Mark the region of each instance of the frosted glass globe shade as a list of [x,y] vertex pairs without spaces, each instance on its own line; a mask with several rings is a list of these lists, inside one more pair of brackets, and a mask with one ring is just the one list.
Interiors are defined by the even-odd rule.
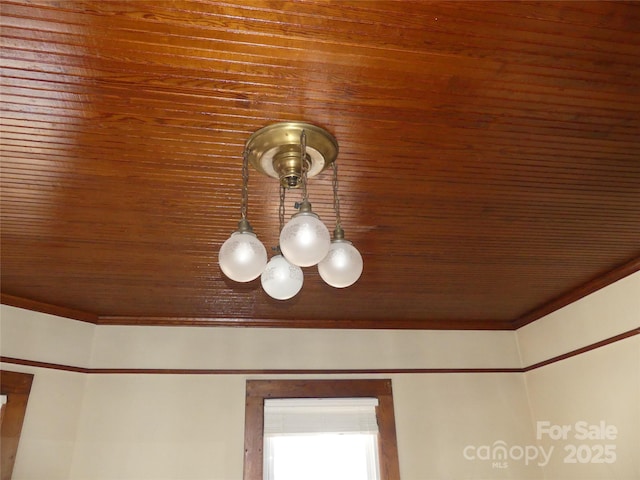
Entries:
[[239,282],[249,282],[261,275],[267,263],[267,254],[264,246],[253,233],[236,231],[224,243],[220,249],[219,254],[219,264],[221,269],[226,276],[232,280]]
[[264,290],[270,297],[279,300],[286,300],[292,298],[302,289],[304,277],[301,268],[290,263],[281,255],[275,255],[268,263],[261,276],[261,283]]
[[363,260],[361,255],[351,242],[344,240],[333,240],[331,244],[328,254],[318,265],[318,271],[321,277],[328,285],[338,288],[345,288],[355,283],[359,278],[363,270]]
[[302,267],[312,266],[318,264],[328,253],[331,242],[330,234],[327,228],[314,213],[305,213],[297,213],[283,228],[280,235],[280,246],[282,253],[287,260],[293,264]]

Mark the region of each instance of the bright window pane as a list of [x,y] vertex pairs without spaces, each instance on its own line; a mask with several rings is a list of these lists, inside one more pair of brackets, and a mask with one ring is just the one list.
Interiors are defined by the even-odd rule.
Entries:
[[265,439],[265,480],[379,480],[377,450],[377,434],[314,434],[312,435],[298,435],[270,436]]

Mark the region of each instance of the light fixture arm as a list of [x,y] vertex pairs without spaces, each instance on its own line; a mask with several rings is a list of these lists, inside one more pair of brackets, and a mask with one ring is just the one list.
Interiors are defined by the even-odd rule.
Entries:
[[341,224],[340,205],[340,201],[338,193],[338,173],[337,162],[333,162],[332,166],[333,172],[332,186],[333,188],[333,205],[335,214],[336,224],[328,254],[322,261],[318,263],[318,272],[321,278],[329,285],[336,288],[343,288],[348,287],[356,282],[361,276],[363,269],[363,261],[360,252],[355,248],[351,242],[345,239],[345,234]]
[[267,263],[267,254],[264,245],[259,241],[247,219],[248,199],[248,155],[246,149],[244,150],[242,170],[241,211],[241,218],[238,224],[238,228],[222,245],[218,254],[218,262],[221,270],[231,280],[239,282],[249,282],[261,275]]
[[307,137],[304,129],[301,130],[300,137],[300,155],[301,177],[302,203],[308,203],[308,192],[307,187],[308,171],[309,167],[307,157],[306,147],[306,143]]
[[286,188],[282,185],[280,185],[279,210],[279,228],[278,233],[280,233],[284,227],[285,209]]
[[[279,209],[278,211],[279,225],[278,236],[284,227],[286,210],[285,209],[286,192],[287,188],[280,184],[279,198]],[[282,254],[279,242],[275,247],[272,248],[276,255],[280,255]]]
[[341,224],[340,205],[340,201],[338,193],[339,182],[338,179],[338,169],[337,162],[333,162],[331,165],[333,173],[332,183],[333,195],[333,206],[334,208],[336,225],[334,230],[333,235],[334,240],[344,240],[344,231]]
[[248,204],[248,184],[249,178],[248,157],[249,159],[248,151],[245,149],[243,153],[242,174],[241,206],[241,218],[238,224],[238,232],[244,233],[246,232],[253,233],[253,230],[247,218]]
[[[265,293],[272,298],[279,300],[288,300],[297,294],[300,290],[304,282],[304,276],[301,268],[292,264],[283,256],[279,244],[273,248],[275,254],[267,264],[264,271],[261,275],[261,284]],[[280,186],[279,205],[279,230],[282,231],[284,225],[286,188],[281,182]]]
[[249,156],[246,147],[243,153],[242,174],[242,180],[241,203],[241,218],[246,220],[247,216],[248,204],[248,182],[249,178],[248,165],[248,158]]

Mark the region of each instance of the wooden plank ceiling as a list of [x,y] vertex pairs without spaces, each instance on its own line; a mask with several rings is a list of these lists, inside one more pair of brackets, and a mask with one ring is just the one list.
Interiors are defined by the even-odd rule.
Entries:
[[[610,2],[244,1],[98,1],[1,1],[2,62],[2,300],[6,303],[101,323],[251,325],[327,327],[513,329],[640,268],[640,2]],[[257,281],[239,285],[223,277],[217,262],[218,249],[235,228],[240,214],[241,160],[245,140],[260,127],[286,120],[306,121],[326,128],[338,138],[342,220],[347,236],[363,254],[365,265],[361,281],[347,289],[333,289],[322,282],[314,268],[306,268],[303,291],[291,301],[270,300]],[[278,243],[278,184],[252,170],[250,177],[249,220],[267,248]],[[333,230],[330,172],[311,179],[308,190],[315,210]],[[293,194],[288,195],[287,214],[292,213]]]

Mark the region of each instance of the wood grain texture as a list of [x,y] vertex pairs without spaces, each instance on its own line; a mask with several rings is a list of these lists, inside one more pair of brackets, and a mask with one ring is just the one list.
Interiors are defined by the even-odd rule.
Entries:
[[[101,324],[256,326],[326,328],[514,329],[640,268],[640,4],[633,2],[584,2],[262,1],[226,2],[195,0],[33,2],[1,0],[0,223],[3,303]],[[258,280],[240,285],[225,278],[217,265],[217,251],[236,226],[240,214],[241,160],[244,143],[258,128],[286,119],[307,121],[328,129],[339,141],[341,216],[346,235],[363,254],[365,271],[357,284],[344,290],[325,286],[314,268],[307,268],[301,294],[286,303],[268,298]],[[278,184],[250,171],[249,220],[268,249],[278,242]],[[309,181],[313,208],[332,230],[331,177],[327,172]],[[287,196],[287,216],[292,213],[296,194]]]

